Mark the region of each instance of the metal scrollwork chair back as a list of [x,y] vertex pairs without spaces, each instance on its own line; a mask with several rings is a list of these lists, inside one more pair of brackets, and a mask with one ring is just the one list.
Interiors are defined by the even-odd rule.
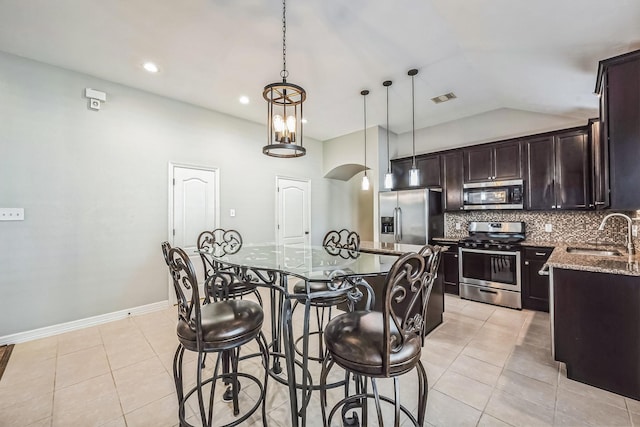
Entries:
[[237,253],[241,248],[243,243],[242,238],[239,232],[235,230],[227,230],[219,228],[210,231],[204,231],[199,235],[197,243],[198,247],[205,271],[205,277],[207,277],[215,270],[221,267],[218,263],[211,258],[206,253],[214,254],[218,256]]
[[[233,270],[239,278],[242,272],[237,268],[230,267],[215,259],[210,255],[221,256],[235,254],[241,249],[243,242],[241,235],[237,230],[227,230],[220,228],[210,231],[205,231],[200,234],[197,241],[200,256],[202,261],[205,275],[205,281],[214,273],[221,270]],[[241,280],[235,280],[227,290],[229,298],[240,298],[249,294],[254,294],[261,306],[263,305],[261,296],[257,288],[256,284],[251,282],[250,278],[241,278]],[[205,287],[206,290],[215,290],[217,287]],[[207,295],[214,299],[219,298],[213,295]]]
[[345,229],[329,231],[324,237],[323,244],[327,252],[333,255],[338,255],[345,259],[357,257],[360,246],[360,235],[356,232]]

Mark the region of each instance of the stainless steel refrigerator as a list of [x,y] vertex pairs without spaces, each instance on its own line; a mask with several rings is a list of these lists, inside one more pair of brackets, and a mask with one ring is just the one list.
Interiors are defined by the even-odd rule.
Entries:
[[432,237],[442,237],[444,233],[444,217],[442,209],[442,189],[417,189],[415,190],[407,190],[383,192],[379,192],[380,241],[388,243],[401,243],[421,245],[431,243]]

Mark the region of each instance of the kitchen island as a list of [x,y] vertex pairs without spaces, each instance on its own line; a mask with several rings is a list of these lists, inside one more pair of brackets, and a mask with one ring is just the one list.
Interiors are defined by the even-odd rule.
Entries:
[[[380,259],[381,263],[386,263],[393,264],[399,255],[409,252],[419,252],[423,245],[389,243],[366,241],[360,241],[360,251],[363,252],[381,255]],[[438,274],[431,293],[427,308],[424,333],[426,335],[442,323],[443,319],[444,305],[444,289],[441,275]],[[375,294],[375,303],[373,309],[380,311],[382,307],[382,297],[381,297],[386,275],[375,276],[366,279],[373,289]]]
[[[555,360],[566,363],[568,378],[611,391],[635,399],[640,399],[640,272],[638,268],[639,256],[629,256],[624,248],[581,245],[573,253],[568,245],[557,245],[547,263],[550,273],[550,290],[552,349]],[[621,255],[596,255],[596,251],[617,252]]]

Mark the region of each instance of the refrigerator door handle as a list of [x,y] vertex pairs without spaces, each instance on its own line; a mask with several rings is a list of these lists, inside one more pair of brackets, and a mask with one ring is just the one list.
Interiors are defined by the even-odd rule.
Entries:
[[398,234],[397,243],[400,243],[402,240],[402,210],[398,206],[397,211],[397,224]]
[[394,233],[394,242],[395,244],[398,240],[398,209],[396,206],[393,211]]

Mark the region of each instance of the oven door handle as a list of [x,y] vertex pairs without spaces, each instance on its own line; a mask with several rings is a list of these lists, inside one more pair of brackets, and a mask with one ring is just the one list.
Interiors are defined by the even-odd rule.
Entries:
[[461,255],[464,252],[478,253],[482,254],[501,255],[517,255],[521,252],[517,251],[494,251],[483,249],[474,249],[460,248]]
[[481,288],[479,288],[478,291],[480,292],[494,294],[498,294],[498,292],[496,291],[489,290]]

